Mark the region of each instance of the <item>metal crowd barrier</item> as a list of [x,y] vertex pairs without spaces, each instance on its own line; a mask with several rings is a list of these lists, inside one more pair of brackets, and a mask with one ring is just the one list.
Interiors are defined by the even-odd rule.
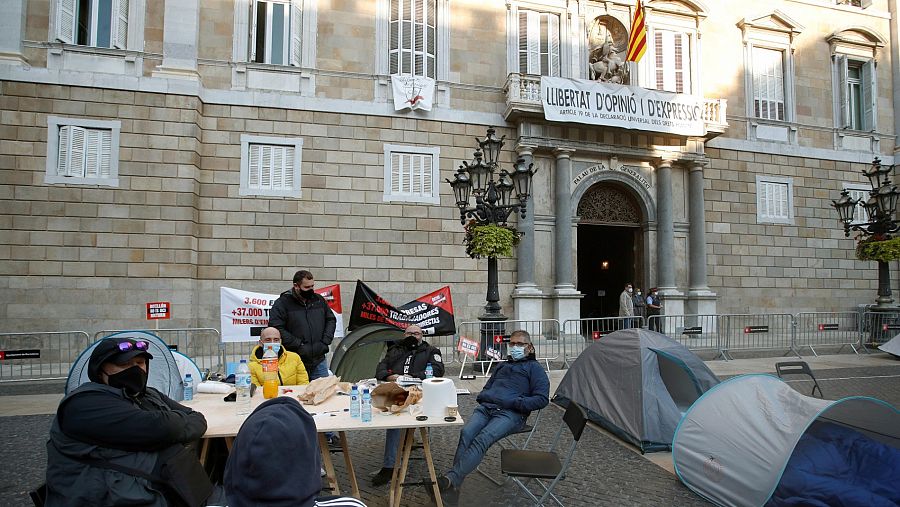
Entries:
[[723,315],[708,314],[704,315],[698,314],[690,315],[661,315],[651,316],[648,323],[648,328],[666,335],[682,344],[692,351],[714,351],[726,359],[724,352],[725,348],[724,338],[719,332],[719,319]]
[[839,351],[848,346],[852,348],[854,352],[858,354],[857,347],[860,343],[860,316],[858,312],[803,312],[795,315],[795,344],[797,351],[808,347],[817,358],[818,354],[814,347],[831,346],[840,346]]
[[481,367],[481,376],[488,376],[493,363],[505,360],[507,356],[507,343],[509,334],[516,330],[523,329],[529,333],[534,346],[537,360],[545,363],[547,369],[551,369],[550,362],[563,358],[563,339],[560,333],[560,326],[558,321],[554,319],[538,320],[475,321],[461,323],[457,329],[457,336],[462,336],[479,342],[479,352],[474,361],[468,361],[467,356],[463,357],[463,369],[467,361]]
[[[111,334],[127,331],[141,331],[150,333],[158,336],[172,348],[191,358],[201,370],[208,369],[212,371],[224,371],[225,357],[223,345],[220,340],[220,332],[214,328],[173,328],[171,329],[117,330],[105,330],[95,333],[94,337],[95,341]],[[244,355],[245,359],[247,355],[245,351]]]
[[766,350],[781,349],[788,350],[798,356],[802,357],[796,349],[794,343],[794,320],[792,315],[788,314],[725,314],[719,316],[718,330],[724,341],[722,352],[723,357],[730,359],[729,352],[735,350]]
[[866,351],[868,346],[876,347],[881,344],[885,343],[900,333],[900,312],[873,312],[865,312],[862,319],[860,333],[862,346]]
[[0,333],[0,382],[63,379],[68,377],[69,370],[81,352],[85,350],[90,343],[88,334],[82,331],[64,331],[60,332],[42,332]]
[[456,350],[458,341],[458,335],[443,335],[441,336],[426,336],[425,340],[431,345],[438,348],[441,352],[442,360],[445,366],[453,364],[459,361]]
[[562,327],[564,339],[564,366],[569,367],[571,362],[590,344],[600,339],[605,335],[617,330],[632,327],[644,327],[644,317],[615,317],[572,319],[564,321]]

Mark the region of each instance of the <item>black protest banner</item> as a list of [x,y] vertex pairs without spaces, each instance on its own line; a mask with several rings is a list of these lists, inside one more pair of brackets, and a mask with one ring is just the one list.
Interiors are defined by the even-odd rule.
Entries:
[[424,335],[450,335],[455,333],[455,325],[450,288],[446,286],[403,305],[395,307],[381,297],[359,279],[355,290],[349,322],[348,330],[352,330],[367,324],[380,323],[391,325],[403,330],[410,325],[417,325],[422,328]]

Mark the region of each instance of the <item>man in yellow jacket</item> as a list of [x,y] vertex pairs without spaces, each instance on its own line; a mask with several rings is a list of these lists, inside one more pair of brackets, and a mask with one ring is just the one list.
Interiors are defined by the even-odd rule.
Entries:
[[280,332],[275,327],[267,327],[261,331],[259,343],[251,352],[249,360],[249,366],[251,373],[251,380],[256,386],[261,386],[263,382],[263,371],[261,361],[266,348],[272,348],[278,356],[279,369],[278,367],[279,385],[304,385],[309,383],[308,375],[299,355],[282,347]]

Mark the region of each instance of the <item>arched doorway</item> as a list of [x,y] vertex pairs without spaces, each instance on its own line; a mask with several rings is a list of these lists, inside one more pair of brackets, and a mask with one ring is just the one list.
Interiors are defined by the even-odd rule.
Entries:
[[634,193],[623,185],[613,182],[600,182],[589,188],[578,203],[577,212],[579,219],[577,227],[577,290],[585,295],[581,301],[581,317],[602,317],[618,315],[618,297],[627,281],[647,291],[642,285],[645,275],[642,259],[645,246],[642,232],[643,213]]

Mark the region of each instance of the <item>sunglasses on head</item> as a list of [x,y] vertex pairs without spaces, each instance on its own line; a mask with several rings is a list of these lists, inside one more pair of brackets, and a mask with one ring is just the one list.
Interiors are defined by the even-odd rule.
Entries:
[[135,349],[145,351],[149,348],[149,343],[146,341],[141,340],[133,342],[127,341],[119,342],[117,345],[118,350],[122,352],[126,352]]

